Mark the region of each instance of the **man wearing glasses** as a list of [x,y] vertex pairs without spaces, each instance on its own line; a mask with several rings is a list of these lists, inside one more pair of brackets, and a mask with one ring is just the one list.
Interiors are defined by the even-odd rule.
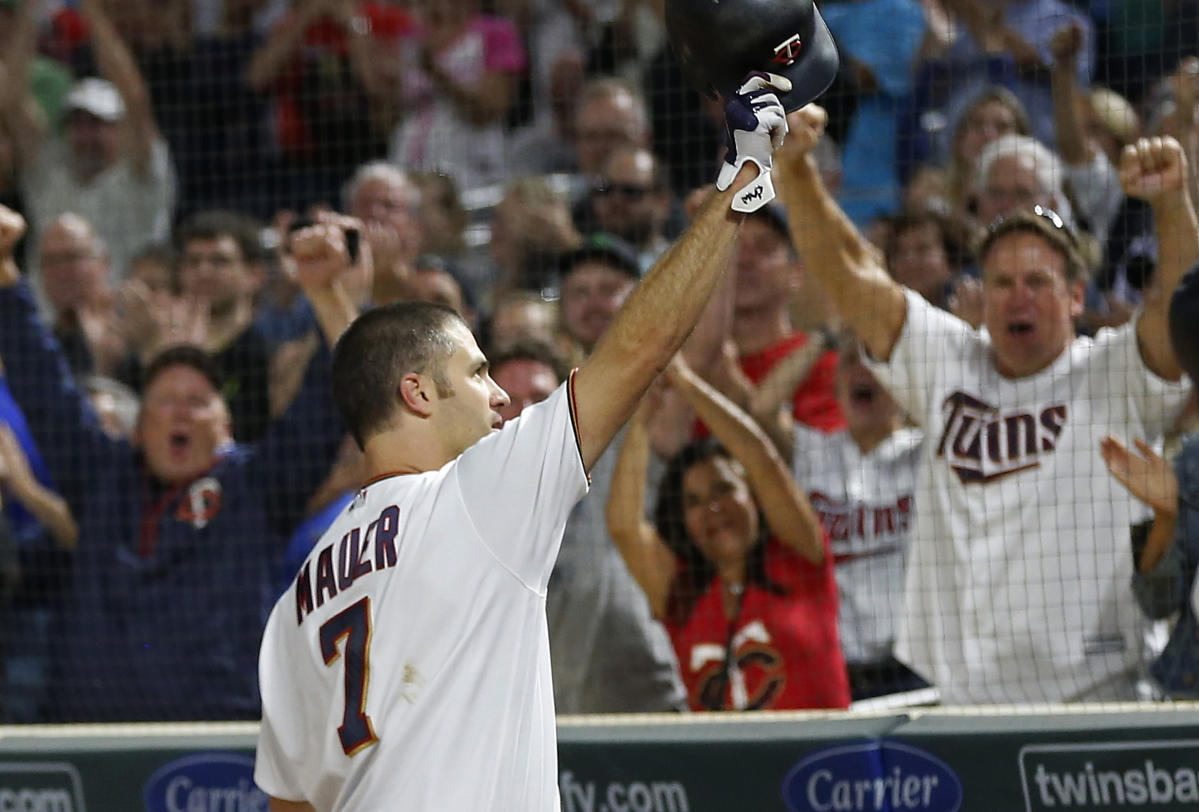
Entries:
[[896,654],[940,689],[943,702],[955,704],[1133,699],[1135,674],[1141,662],[1142,623],[1129,586],[1132,570],[1129,534],[1135,503],[1105,478],[1098,445],[1105,432],[1159,438],[1180,410],[1186,391],[1166,332],[1169,296],[1199,252],[1199,224],[1184,182],[1187,161],[1174,139],[1143,139],[1124,151],[1120,173],[1125,193],[1146,200],[1154,209],[1159,249],[1159,288],[1128,327],[1076,339],[1073,321],[1082,312],[1085,274],[1074,234],[1056,213],[1039,206],[993,222],[978,251],[983,275],[985,329],[977,331],[898,285],[825,191],[809,151],[824,130],[824,111],[810,106],[792,115],[787,148],[778,154],[782,190],[796,247],[833,297],[842,316],[858,332],[874,360],[873,371],[927,433]]
[[616,149],[605,162],[602,174],[592,188],[590,202],[595,221],[582,230],[608,232],[625,240],[637,250],[642,272],[646,271],[672,244],[666,233],[667,221],[671,213],[671,200],[663,168],[654,154],[644,147],[627,146]]

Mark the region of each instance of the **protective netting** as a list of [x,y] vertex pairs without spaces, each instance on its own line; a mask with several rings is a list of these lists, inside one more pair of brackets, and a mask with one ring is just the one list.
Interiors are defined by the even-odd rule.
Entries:
[[[841,72],[806,125],[824,134],[778,164],[779,202],[745,218],[726,284],[689,345],[592,472],[591,490],[569,520],[547,601],[557,709],[564,713],[830,708],[879,697],[950,704],[1195,699],[1199,662],[1192,592],[1199,555],[1199,451],[1181,441],[1195,414],[1165,337],[1165,306],[1181,273],[1199,257],[1193,199],[1199,144],[1199,5],[1193,0],[828,0],[818,5],[840,49]],[[446,303],[468,320],[511,399],[506,419],[549,394],[587,356],[638,279],[682,234],[723,156],[722,105],[688,87],[665,37],[662,0],[162,0],[2,0],[0,21],[0,201],[29,224],[14,252],[25,279],[0,297],[0,722],[257,719],[256,658],[265,615],[362,480],[362,458],[332,410],[325,339],[297,281],[288,236],[316,221],[341,229],[357,257],[346,283],[360,308],[408,298]],[[907,288],[884,294],[839,295],[842,279],[876,268]],[[1110,434],[1134,450],[1128,487],[1107,470],[1099,443]],[[1177,496],[1158,496],[1167,469],[1137,439],[1178,463]],[[1004,254],[1043,253],[1014,272]],[[495,487],[521,487],[521,470]]]

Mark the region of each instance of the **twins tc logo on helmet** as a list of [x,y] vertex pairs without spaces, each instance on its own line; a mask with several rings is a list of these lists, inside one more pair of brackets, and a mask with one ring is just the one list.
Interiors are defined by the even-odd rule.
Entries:
[[774,47],[774,55],[771,62],[788,66],[794,63],[799,57],[803,44],[798,32]]

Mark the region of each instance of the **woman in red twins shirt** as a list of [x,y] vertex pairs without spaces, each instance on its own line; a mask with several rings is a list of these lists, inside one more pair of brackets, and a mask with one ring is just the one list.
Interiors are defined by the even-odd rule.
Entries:
[[645,408],[630,422],[616,466],[608,508],[608,529],[656,614],[669,630],[693,710],[841,708],[849,705],[849,690],[837,629],[838,602],[831,555],[820,522],[769,440],[754,421],[678,361],[667,372],[669,385],[690,403],[718,441],[707,439],[689,445],[671,461],[662,480],[653,527],[643,514],[649,447]]

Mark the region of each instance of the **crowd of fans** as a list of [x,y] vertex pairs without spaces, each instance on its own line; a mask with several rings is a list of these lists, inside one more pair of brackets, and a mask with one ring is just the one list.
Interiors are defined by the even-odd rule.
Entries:
[[[347,314],[406,298],[441,303],[461,313],[491,357],[491,374],[512,398],[505,420],[550,394],[601,339],[626,295],[687,224],[722,161],[722,105],[685,86],[665,37],[661,0],[0,0],[0,254],[14,258],[23,278],[0,292],[0,722],[257,719],[256,650],[268,609],[361,482],[361,451],[343,432],[329,396],[328,350]],[[562,713],[847,707],[853,701],[920,690],[919,701],[1026,701],[1083,699],[1049,689],[1026,662],[1016,681],[971,673],[969,692],[895,650],[898,624],[930,577],[925,555],[910,556],[921,456],[937,438],[904,394],[879,384],[817,258],[831,225],[928,308],[985,330],[981,239],[996,222],[1035,209],[1069,233],[1086,291],[1073,325],[1080,337],[1128,324],[1163,292],[1158,269],[1199,261],[1161,243],[1160,197],[1121,164],[1132,153],[1180,144],[1183,190],[1199,194],[1199,3],[1194,0],[825,0],[819,4],[840,49],[842,69],[799,159],[815,173],[743,222],[731,269],[688,344],[592,472],[591,490],[571,516],[547,597],[556,707]],[[1188,588],[1194,570],[1158,554],[1136,576],[1144,613],[1133,678],[1142,699],[1199,698],[1192,646],[1159,662],[1153,623],[1172,623],[1181,601],[1148,596],[1156,583]],[[1030,624],[1023,606],[973,596],[998,625]],[[1167,455],[1195,416],[1192,404],[1163,421]],[[1020,568],[1023,544],[980,557],[980,567]],[[1150,510],[1129,496],[1128,561]],[[1104,575],[1079,565],[1065,580]]]

